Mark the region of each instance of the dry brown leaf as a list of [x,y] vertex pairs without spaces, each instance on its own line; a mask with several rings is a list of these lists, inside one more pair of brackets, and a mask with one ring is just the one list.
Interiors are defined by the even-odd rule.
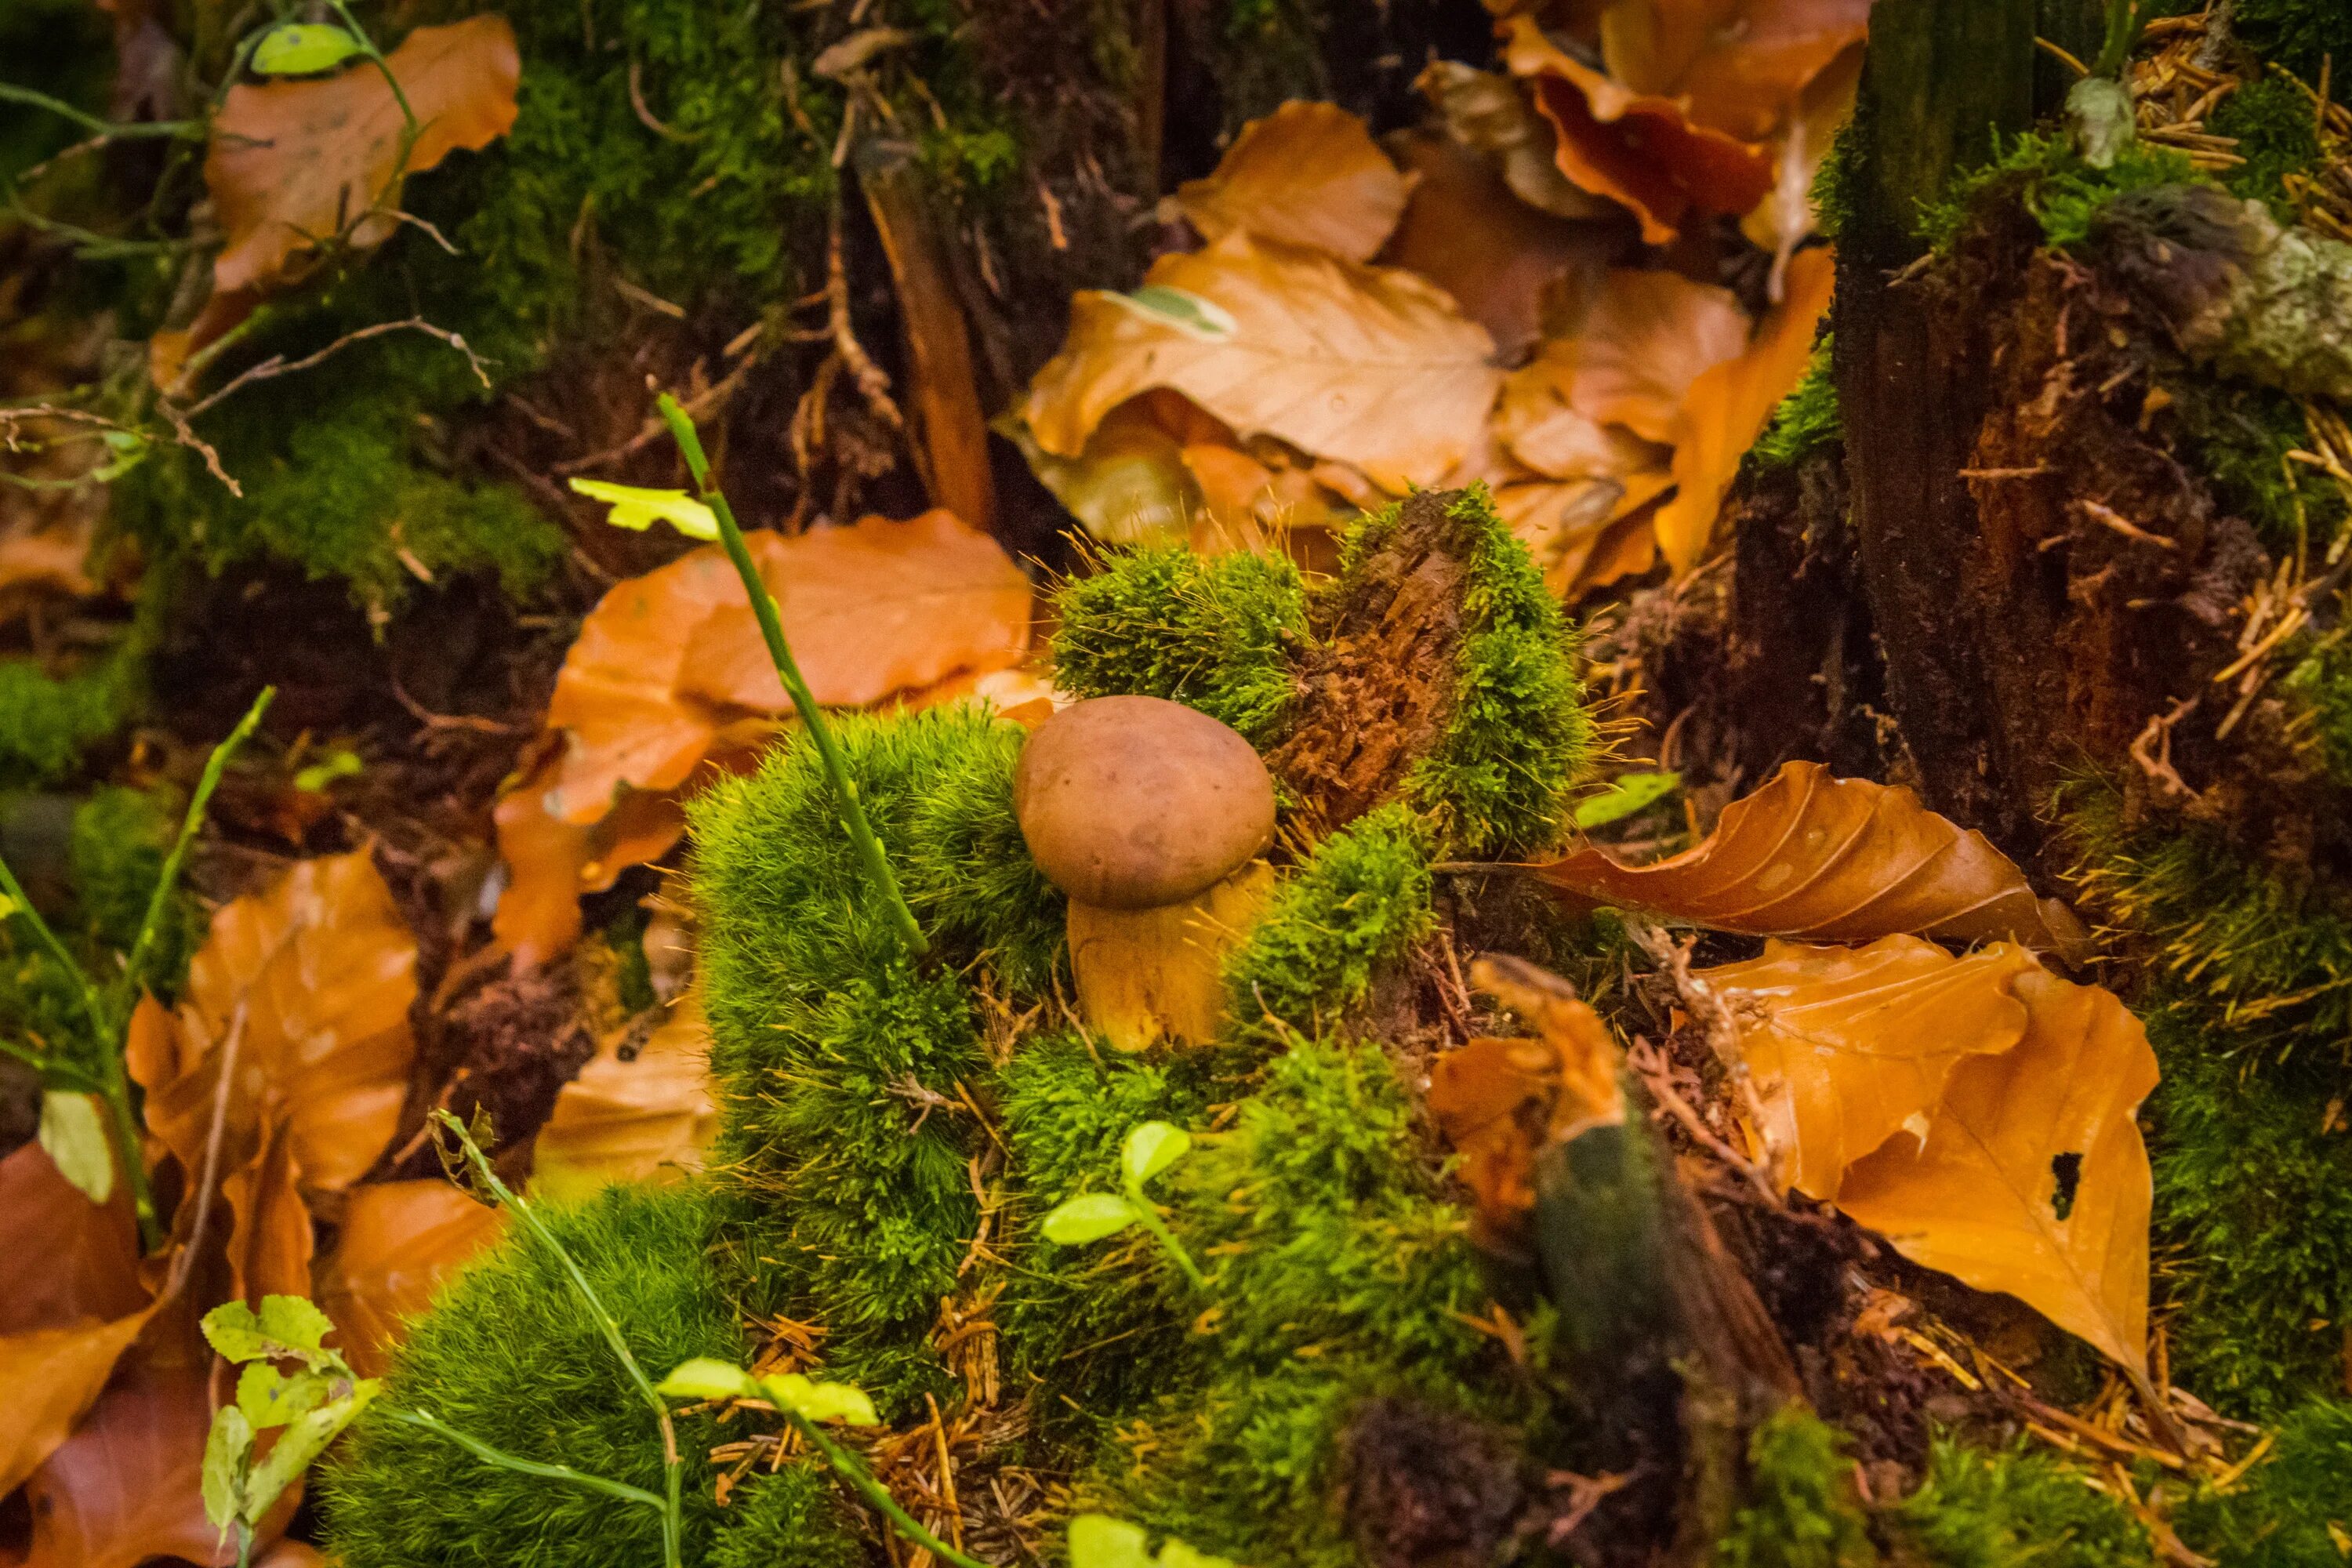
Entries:
[[1183,322],[1125,296],[1084,290],[1075,298],[1069,339],[1033,383],[1021,414],[1036,443],[1050,455],[1075,458],[1110,409],[1148,388],[1171,387],[1244,437],[1271,435],[1314,457],[1352,464],[1391,491],[1436,483],[1479,441],[1501,374],[1491,363],[1492,342],[1443,291],[1410,272],[1358,266],[1321,255],[1260,244],[1237,232],[1198,253],[1164,256],[1150,269],[1147,286],[1205,301],[1204,324]]
[[1960,960],[1916,937],[1895,935],[1858,949],[1810,947],[1772,941],[1756,960],[1703,971],[1702,977],[1731,1007],[1768,1124],[1763,1130],[1780,1184],[1823,1201],[1836,1201],[1849,1167],[1899,1131],[1924,1134],[1955,1068],[1967,1058],[2007,1052],[2024,1034],[2027,1010],[2007,989],[2018,975],[2036,968],[2031,955],[2011,942],[1994,943]]
[[1425,67],[1414,84],[1438,110],[1453,140],[1493,160],[1501,178],[1517,199],[1540,211],[1572,220],[1611,216],[1622,211],[1614,202],[1578,187],[1562,174],[1557,161],[1558,134],[1510,77],[1476,69],[1460,62],[1438,60]]
[[1748,142],[1762,141],[1783,126],[1804,89],[1838,57],[1864,37],[1872,0],[1614,0],[1601,14],[1600,34],[1604,62],[1611,75],[1636,92],[1682,98],[1696,121]]
[[1293,100],[1244,127],[1209,177],[1186,183],[1176,192],[1176,203],[1204,239],[1213,242],[1239,229],[1264,239],[1320,251],[1352,262],[1365,261],[1380,249],[1405,208],[1409,182],[1380,150],[1359,118],[1332,103]]
[[1812,190],[1840,129],[1852,117],[1861,76],[1864,50],[1859,45],[1847,48],[1807,85],[1774,144],[1775,182],[1772,192],[1742,219],[1742,232],[1757,246],[1775,255],[1769,291],[1775,301],[1785,296],[1785,271],[1793,251],[1818,226]]
[[1573,292],[1570,281],[1599,271],[1622,244],[1618,225],[1570,222],[1517,198],[1492,162],[1465,144],[1438,132],[1406,132],[1388,139],[1389,148],[1417,178],[1402,220],[1380,257],[1381,264],[1410,269],[1437,283],[1492,337],[1502,358],[1514,359],[1543,337],[1547,296]]
[[1640,219],[1644,243],[1662,245],[1674,241],[1688,214],[1743,214],[1771,190],[1772,167],[1759,147],[1694,121],[1676,99],[1637,93],[1551,44],[1533,17],[1519,15],[1503,24],[1508,68],[1526,81],[1538,109],[1559,134],[1555,158],[1560,173],[1580,188],[1621,203]]
[[1690,570],[1703,557],[1742,458],[1764,429],[1780,401],[1796,386],[1807,369],[1818,324],[1829,308],[1834,279],[1833,256],[1827,248],[1817,248],[1795,254],[1787,268],[1785,298],[1768,310],[1746,351],[1706,371],[1690,384],[1674,433],[1676,494],[1661,509],[1656,524],[1659,545],[1678,575]]
[[406,1320],[423,1311],[444,1281],[503,1235],[503,1211],[483,1205],[444,1180],[421,1180],[363,1184],[349,1193],[335,1248],[314,1270],[313,1299],[338,1326],[340,1348],[362,1376],[382,1375]]
[[1556,590],[1564,600],[1571,602],[1585,591],[1602,588],[1625,578],[1649,574],[1658,560],[1654,526],[1655,499],[1649,502],[1622,511],[1585,542],[1562,552],[1561,566],[1568,580]]
[[228,1254],[234,1296],[257,1308],[268,1294],[308,1295],[315,1242],[310,1212],[299,1190],[300,1174],[287,1121],[278,1119],[269,1125],[251,1163],[227,1175],[222,1185],[233,1215]]
[[1833,778],[1817,763],[1794,761],[1760,789],[1727,806],[1713,834],[1694,848],[1644,868],[1623,867],[1591,847],[1535,869],[1547,883],[1576,897],[1748,934],[1868,942],[1891,934],[1914,934],[1958,941],[2006,940],[2067,957],[2082,951],[2083,929],[2061,903],[2037,900],[2018,868],[1981,836],[1926,809],[1907,788]]
[[235,85],[214,117],[205,173],[225,242],[213,265],[215,296],[268,286],[287,272],[297,253],[318,246],[348,227],[352,245],[378,245],[393,232],[394,222],[370,211],[395,195],[399,176],[431,169],[453,151],[479,149],[505,133],[514,122],[520,61],[512,28],[499,16],[486,14],[447,26],[417,27],[387,59],[422,127],[402,167],[405,122],[389,86],[373,63],[362,61],[326,79]]
[[551,754],[498,802],[494,813],[499,852],[509,878],[492,916],[493,933],[522,969],[530,969],[569,948],[581,931],[580,898],[609,888],[626,868],[657,860],[683,837],[686,819],[677,794],[624,788],[604,817],[582,826],[562,820],[549,813],[545,804],[559,770]]
[[1234,433],[1173,391],[1154,388],[1119,405],[1105,415],[1076,458],[1056,457],[1045,451],[1018,420],[1003,421],[1002,428],[1020,447],[1033,472],[1095,538],[1113,544],[1163,544],[1187,538],[1203,501],[1181,456],[1187,445],[1234,446]]
[[1837,1204],[1858,1222],[1882,1234],[1906,1257],[1981,1289],[2011,1293],[2135,1373],[2145,1369],[2152,1175],[2135,1112],[2158,1079],[2158,1065],[2139,1021],[2104,988],[2073,984],[2033,968],[2011,983],[2028,1016],[2024,1037],[2007,1054],[1967,1059],[1956,1068],[1923,1141],[1897,1137],[1850,1170]]
[[145,1310],[113,1321],[91,1320],[77,1324],[0,1336],[0,1390],[9,1419],[0,1436],[0,1486],[11,1490],[39,1468],[68,1439],[101,1394],[118,1363],[145,1325],[150,1312]]
[[415,994],[414,941],[367,848],[296,863],[265,891],[234,900],[215,915],[207,939],[192,963],[185,997],[173,1016],[144,998],[133,1026],[131,1069],[147,1091],[147,1124],[189,1173],[200,1172],[225,1044],[242,1014],[241,1037],[226,1106],[224,1153],[231,1170],[256,1157],[265,1128],[280,1119],[305,1192],[349,1187],[374,1163],[393,1133],[405,1093],[414,1047],[407,1012]]
[[717,1126],[708,1066],[709,1035],[698,994],[688,991],[629,1059],[618,1054],[629,1037],[625,1029],[607,1039],[573,1081],[563,1086],[535,1144],[532,1194],[562,1202],[584,1196],[607,1184],[697,1170]]
[[1741,354],[1748,346],[1749,321],[1731,291],[1663,270],[1611,270],[1576,332],[1553,342],[1522,376],[1539,370],[1553,378],[1562,402],[1602,426],[1619,426],[1651,442],[1670,443],[1678,438],[1685,397],[1703,372]]

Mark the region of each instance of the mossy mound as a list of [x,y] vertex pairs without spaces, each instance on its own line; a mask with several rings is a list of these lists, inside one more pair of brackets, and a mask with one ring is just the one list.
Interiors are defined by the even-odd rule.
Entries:
[[1924,1563],[1941,1568],[2146,1568],[2158,1561],[2146,1529],[2118,1500],[2084,1484],[2081,1475],[2048,1456],[2019,1446],[1983,1450],[1941,1436],[1933,1445],[1927,1480],[1889,1512],[1889,1531]]

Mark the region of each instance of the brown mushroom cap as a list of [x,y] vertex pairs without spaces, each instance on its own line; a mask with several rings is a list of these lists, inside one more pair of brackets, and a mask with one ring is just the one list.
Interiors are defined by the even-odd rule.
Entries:
[[1029,738],[1014,777],[1014,805],[1024,838],[1041,870],[1075,900],[1105,909],[1141,909],[1172,903],[1199,893],[1254,858],[1270,842],[1276,811],[1272,779],[1250,743],[1231,728],[1181,703],[1147,696],[1116,696],[1083,700],[1054,715]]

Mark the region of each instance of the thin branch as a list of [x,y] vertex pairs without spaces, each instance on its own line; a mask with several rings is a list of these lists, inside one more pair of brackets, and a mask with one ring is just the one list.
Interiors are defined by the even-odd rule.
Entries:
[[155,403],[173,427],[177,444],[199,453],[211,475],[227,489],[233,497],[242,499],[242,489],[226,472],[221,464],[216,450],[195,435],[185,416],[169,398],[159,395]]
[[386,1407],[385,1413],[394,1420],[436,1434],[465,1448],[488,1464],[530,1476],[572,1484],[663,1511],[666,1505],[660,1497],[634,1486],[580,1471],[567,1466],[530,1460],[505,1452],[447,1424],[429,1412]]
[[241,988],[222,1049],[205,1143],[205,1151],[191,1228],[159,1300],[174,1298],[191,1271],[205,1236],[217,1184],[219,1161],[225,1138],[227,1111],[248,1015],[249,989]]
[[890,379],[869,356],[853,331],[844,253],[842,204],[837,193],[833,205],[829,236],[826,296],[830,329],[835,349],[877,417],[893,430],[904,430],[905,419],[889,395]]
[[349,332],[302,359],[288,362],[280,355],[273,355],[245,370],[219,389],[185,410],[187,418],[198,417],[248,384],[312,368],[341,351],[360,342],[404,330],[414,330],[440,340],[463,353],[486,391],[493,384],[482,362],[459,333],[437,326],[417,316],[398,321],[376,323]]
[[275,686],[265,686],[229,735],[212,750],[185,812],[181,827],[162,868],[122,973],[121,985],[133,995],[144,985],[145,964],[160,934],[170,898],[178,882],[185,860],[231,755],[252,735],[275,697]]
[[114,122],[89,113],[70,104],[30,89],[0,81],[0,101],[16,101],[56,113],[105,137],[117,139],[167,138],[201,142],[206,133],[203,122],[194,121],[141,122]]

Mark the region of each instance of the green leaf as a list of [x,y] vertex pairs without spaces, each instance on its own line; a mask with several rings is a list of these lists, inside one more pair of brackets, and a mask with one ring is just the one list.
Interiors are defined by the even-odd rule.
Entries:
[[95,1204],[103,1205],[110,1200],[117,1172],[99,1101],[89,1094],[49,1089],[41,1098],[37,1139],[65,1180]]
[[1578,803],[1571,813],[1578,827],[1589,829],[1627,817],[1674,793],[1680,786],[1679,773],[1675,772],[1629,773],[1621,775],[1606,789]]
[[240,1500],[241,1516],[249,1525],[259,1522],[287,1487],[292,1484],[333,1439],[374,1397],[382,1385],[377,1379],[358,1381],[349,1394],[303,1415],[284,1429],[274,1447],[250,1472]]
[[232,1363],[245,1363],[265,1358],[273,1353],[273,1348],[263,1333],[258,1318],[243,1300],[230,1300],[209,1310],[201,1321],[202,1332],[217,1353]]
[[266,75],[299,75],[329,70],[365,52],[365,46],[345,29],[331,25],[310,23],[286,23],[270,28],[256,47],[251,61],[254,70]]
[[741,1368],[716,1359],[697,1357],[680,1363],[655,1387],[656,1393],[672,1397],[698,1400],[752,1396],[758,1393],[758,1384]]
[[1137,1188],[1185,1156],[1192,1147],[1192,1138],[1182,1130],[1166,1121],[1153,1121],[1139,1124],[1128,1133],[1122,1151],[1122,1165],[1127,1182]]
[[286,1352],[317,1364],[320,1358],[334,1354],[323,1349],[323,1337],[334,1329],[333,1321],[310,1300],[301,1296],[268,1295],[262,1302],[258,1321],[260,1332]]
[[1232,1561],[1198,1551],[1180,1540],[1171,1538],[1164,1542],[1158,1557],[1159,1568],[1238,1568]]
[[298,791],[313,794],[322,792],[336,780],[359,774],[364,769],[361,759],[351,751],[337,748],[320,762],[303,767],[295,773],[292,782]]
[[1075,1515],[1069,1521],[1067,1536],[1070,1568],[1151,1568],[1152,1559],[1147,1549],[1146,1532],[1139,1526],[1098,1513]]
[[306,1372],[289,1376],[264,1360],[247,1364],[239,1378],[236,1392],[236,1405],[257,1431],[282,1426],[327,1402],[334,1391],[337,1379],[319,1373]]
[[1046,1215],[1041,1229],[1047,1239],[1065,1246],[1083,1245],[1113,1235],[1139,1220],[1141,1212],[1128,1199],[1116,1194],[1087,1194],[1066,1200]]
[[1205,341],[1222,341],[1233,337],[1238,330],[1234,318],[1223,307],[1204,298],[1165,285],[1148,285],[1129,294],[1110,293],[1105,298],[1154,322],[1172,326],[1192,337]]
[[614,509],[606,520],[614,525],[643,532],[656,521],[667,521],[681,533],[697,540],[714,541],[719,536],[713,510],[681,489],[650,489],[575,478],[570,480],[571,489],[591,499],[612,503]]
[[207,1520],[224,1533],[237,1518],[245,1475],[254,1442],[254,1428],[237,1405],[226,1405],[215,1411],[202,1462],[200,1487]]
[[767,1376],[759,1380],[760,1390],[774,1404],[813,1421],[839,1420],[852,1426],[867,1426],[878,1425],[878,1415],[869,1397],[856,1385],[841,1383],[817,1382],[797,1373]]

